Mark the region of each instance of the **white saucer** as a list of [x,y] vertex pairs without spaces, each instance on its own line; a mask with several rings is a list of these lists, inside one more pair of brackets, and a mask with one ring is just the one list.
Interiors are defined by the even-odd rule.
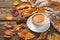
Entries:
[[33,31],[36,32],[44,32],[48,30],[50,26],[50,19],[48,18],[46,18],[46,21],[44,25],[37,27],[39,26],[34,25],[31,21],[32,15],[29,19],[28,17],[27,24],[28,28]]

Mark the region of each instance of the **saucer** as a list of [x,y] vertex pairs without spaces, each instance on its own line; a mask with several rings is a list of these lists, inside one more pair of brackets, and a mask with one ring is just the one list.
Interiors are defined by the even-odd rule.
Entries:
[[50,19],[48,18],[46,18],[46,23],[45,21],[44,25],[38,26],[34,25],[31,20],[32,16],[29,18],[28,17],[27,24],[28,28],[32,31],[35,32],[39,32],[37,33],[42,32],[44,32],[48,30],[50,26]]

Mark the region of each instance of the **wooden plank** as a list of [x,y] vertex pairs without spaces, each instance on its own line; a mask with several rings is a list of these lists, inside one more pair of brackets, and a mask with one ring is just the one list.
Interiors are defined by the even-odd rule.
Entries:
[[0,20],[7,20],[6,17],[9,16],[13,17],[13,19],[11,20],[16,20],[17,18],[18,17],[14,17],[11,15],[11,14],[13,10],[12,8],[0,8]]
[[0,7],[13,7],[12,4],[13,0],[0,0]]

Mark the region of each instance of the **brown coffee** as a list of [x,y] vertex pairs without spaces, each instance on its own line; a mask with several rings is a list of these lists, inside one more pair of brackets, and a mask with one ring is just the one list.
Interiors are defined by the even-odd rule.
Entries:
[[32,21],[34,24],[39,25],[43,23],[45,18],[44,15],[41,14],[37,14],[32,17]]

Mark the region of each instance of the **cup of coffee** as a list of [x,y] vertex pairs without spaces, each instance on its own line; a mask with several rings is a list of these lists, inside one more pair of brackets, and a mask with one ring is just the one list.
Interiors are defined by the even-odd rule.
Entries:
[[30,17],[29,17],[27,21],[27,25],[29,29],[35,32],[44,32],[49,29],[50,25],[50,20],[47,16],[43,14],[36,13],[34,14]]
[[44,24],[46,19],[46,16],[43,14],[34,14],[32,17],[32,23],[35,25],[39,26]]

